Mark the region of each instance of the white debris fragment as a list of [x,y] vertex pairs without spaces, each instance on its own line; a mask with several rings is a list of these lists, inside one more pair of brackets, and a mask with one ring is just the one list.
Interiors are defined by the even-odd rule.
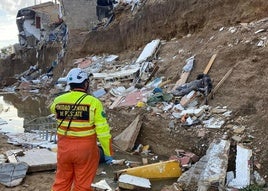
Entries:
[[94,189],[95,188],[101,189],[107,191],[112,191],[112,189],[108,184],[106,181],[107,180],[100,180],[100,181],[96,183],[92,183],[91,185]]
[[94,97],[99,98],[105,95],[106,93],[105,89],[104,88],[100,88],[102,89],[97,90],[92,93]]
[[221,128],[225,122],[225,120],[218,118],[214,117],[209,118],[211,119],[205,120],[203,121],[204,127],[209,128]]
[[[7,121],[4,120],[0,118],[0,125],[3,125],[8,124]],[[0,111],[0,113],[1,113],[1,112]]]
[[30,93],[39,93],[39,89],[35,89],[33,90],[29,90]]
[[250,183],[250,162],[249,162],[252,155],[252,150],[245,148],[240,145],[237,145],[237,149],[236,164],[236,169],[235,178],[227,185],[230,187],[236,188],[238,189],[243,188],[249,185]]
[[255,34],[262,33],[260,32],[265,32],[267,30],[263,29],[260,29],[256,31]]
[[144,188],[151,188],[151,184],[149,180],[149,179],[139,177],[126,174],[124,174],[120,176],[118,181],[122,183],[130,184],[133,185]]
[[234,33],[238,30],[234,27],[230,27],[228,31],[232,33]]
[[160,43],[160,39],[155,39],[157,40],[154,40],[147,44],[140,55],[136,61],[136,63],[141,63],[148,60],[148,58],[152,56],[156,50]]
[[230,142],[226,140],[214,140],[207,151],[206,154],[208,156],[208,160],[204,170],[202,172],[200,176],[200,178],[198,182],[198,191],[206,191],[213,183],[219,185],[219,187],[224,185],[226,176],[226,172],[228,165],[228,155],[230,147]]
[[115,55],[109,55],[109,56],[105,58],[106,63],[107,62],[111,62],[116,60],[119,56]]
[[264,47],[265,44],[263,40],[260,40],[257,45],[259,47]]

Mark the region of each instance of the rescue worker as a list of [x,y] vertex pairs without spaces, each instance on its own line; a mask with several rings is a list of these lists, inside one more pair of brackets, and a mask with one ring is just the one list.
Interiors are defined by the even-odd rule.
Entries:
[[91,183],[93,182],[98,166],[100,158],[100,152],[97,144],[97,140],[99,141],[105,156],[105,161],[107,164],[111,164],[113,159],[113,153],[111,145],[111,137],[110,130],[102,104],[97,98],[87,94],[87,91],[89,87],[89,81],[88,74],[79,68],[72,68],[67,75],[67,84],[70,85],[70,91],[55,98],[50,107],[52,113],[56,115],[58,125],[57,132],[58,139],[57,164],[57,169],[54,183],[52,187],[52,191],[91,191]]

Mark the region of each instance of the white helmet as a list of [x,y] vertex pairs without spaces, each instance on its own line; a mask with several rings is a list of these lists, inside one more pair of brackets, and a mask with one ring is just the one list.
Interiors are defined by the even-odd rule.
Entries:
[[71,83],[81,83],[85,80],[88,79],[88,74],[80,68],[74,68],[72,69],[71,69],[67,75],[67,84],[69,85]]

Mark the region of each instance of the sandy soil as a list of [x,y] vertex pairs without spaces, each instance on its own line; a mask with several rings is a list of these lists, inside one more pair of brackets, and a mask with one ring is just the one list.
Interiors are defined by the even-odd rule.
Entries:
[[[204,155],[209,144],[214,138],[221,137],[226,131],[230,138],[234,133],[228,128],[230,124],[245,126],[245,130],[241,135],[243,144],[253,150],[255,162],[261,166],[254,166],[268,181],[268,154],[267,150],[268,138],[267,126],[268,120],[268,83],[268,70],[266,59],[268,51],[266,38],[268,25],[267,20],[259,21],[267,16],[267,0],[251,0],[247,1],[239,0],[235,1],[229,0],[220,1],[214,0],[205,3],[193,0],[181,1],[156,1],[150,0],[134,14],[129,14],[129,8],[123,7],[117,12],[116,19],[109,27],[102,31],[81,35],[73,31],[73,35],[77,34],[77,38],[83,38],[72,43],[77,44],[83,41],[83,47],[71,46],[64,67],[70,67],[72,59],[96,53],[113,53],[118,54],[121,61],[130,60],[137,57],[145,44],[156,38],[164,40],[158,53],[156,62],[160,68],[156,74],[157,77],[163,76],[174,84],[179,78],[180,73],[186,59],[193,55],[197,56],[195,66],[188,81],[194,80],[198,74],[203,72],[209,60],[213,54],[217,53],[216,59],[209,73],[215,86],[232,67],[233,71],[212,99],[208,101],[210,106],[226,106],[233,111],[232,119],[221,129],[215,130],[207,130],[203,139],[196,136],[197,128],[182,128],[174,133],[167,130],[169,119],[153,115],[143,109],[121,108],[107,111],[110,124],[113,129],[111,133],[115,136],[128,126],[138,113],[144,113],[144,122],[137,142],[144,145],[149,144],[154,152],[160,155],[171,156],[176,148],[190,150],[200,156]],[[45,172],[28,175],[22,185],[9,189],[0,185],[0,191],[39,190],[49,190],[54,178],[54,172]],[[14,146],[5,143],[5,139],[1,136],[0,143],[1,152]],[[257,46],[262,39],[266,46]],[[59,77],[63,72],[56,69]],[[260,29],[266,29],[262,32],[254,33]],[[122,9],[126,12],[121,13]]]

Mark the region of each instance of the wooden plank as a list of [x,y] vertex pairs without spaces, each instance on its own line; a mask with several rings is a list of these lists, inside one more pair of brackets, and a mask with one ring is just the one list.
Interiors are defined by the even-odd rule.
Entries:
[[171,81],[172,80],[168,80],[166,81],[161,83],[158,87],[160,87],[160,88],[170,83]]
[[[230,75],[234,69],[239,63],[236,64],[230,69],[229,70],[220,81],[212,90],[208,96],[207,100],[208,99],[212,98],[217,91],[222,85],[225,81]],[[206,99],[205,101],[204,99],[204,101],[201,105],[205,104]]]
[[216,92],[219,88],[230,75],[234,69],[239,63],[238,63],[234,65],[224,76],[220,81],[215,87],[216,88],[213,88],[212,92],[210,93],[215,94]]
[[141,118],[139,114],[135,119],[122,133],[115,137],[113,142],[122,150],[124,151],[131,150],[134,146],[135,142],[140,130],[142,122],[140,119]]
[[172,90],[176,90],[176,88],[186,83],[187,80],[190,74],[190,72],[182,72],[182,73],[179,80],[178,80]]
[[214,54],[211,58],[206,67],[203,73],[205,74],[209,74],[208,73],[211,67],[214,62],[215,58],[216,58],[217,54]]
[[29,166],[28,172],[36,172],[41,171],[52,170],[56,169],[57,157],[55,152],[50,151],[47,149],[33,149],[25,151],[24,152],[24,156],[18,156],[16,157],[19,162],[24,162],[28,164]]

